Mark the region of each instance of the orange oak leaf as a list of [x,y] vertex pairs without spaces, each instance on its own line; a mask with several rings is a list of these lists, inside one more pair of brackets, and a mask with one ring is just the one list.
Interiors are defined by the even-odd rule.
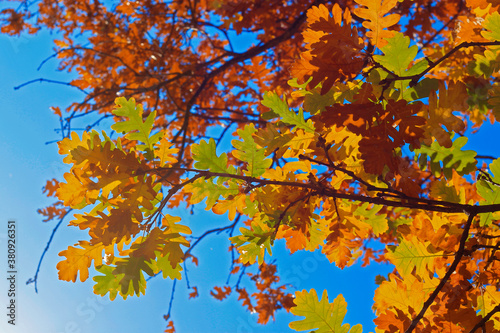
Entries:
[[374,321],[378,329],[387,332],[395,333],[400,332],[405,332],[410,325],[410,320],[400,309],[395,309],[396,314],[391,310],[386,311],[377,317]]
[[168,322],[167,327],[164,332],[165,333],[174,333],[176,332],[174,324],[172,320],[171,320],[169,321]]
[[456,36],[456,43],[457,45],[463,42],[484,42],[488,40],[481,35],[481,31],[483,30],[482,23],[483,19],[479,17],[474,18],[469,16],[458,16],[457,21],[454,31],[453,31]]
[[102,242],[105,245],[109,245],[114,243],[118,243],[123,239],[127,240],[136,235],[140,232],[139,222],[134,218],[131,210],[126,207],[121,208],[111,209],[108,215],[98,211],[96,216],[88,214],[80,215],[79,214],[75,215],[76,219],[70,222],[70,225],[78,226],[82,230],[89,229],[88,233],[92,238],[91,244]]
[[197,287],[196,286],[192,287],[193,291],[190,293],[189,294],[189,299],[198,297],[199,296]]
[[40,209],[37,210],[38,213],[44,216],[45,216],[45,219],[41,221],[43,222],[47,222],[52,220],[56,218],[61,219],[68,213],[68,209],[65,207],[61,201],[58,201],[53,204],[44,208]]
[[214,287],[215,293],[214,291],[210,291],[210,294],[216,299],[221,301],[228,297],[231,293],[231,287],[227,286],[224,286],[224,290],[220,287],[216,286]]
[[252,304],[251,299],[249,295],[246,290],[247,289],[237,289],[235,290],[239,293],[238,300],[242,300],[242,305],[246,307],[248,311],[254,311],[254,307]]
[[60,252],[58,256],[63,256],[67,258],[57,264],[59,279],[67,281],[75,282],[77,278],[78,272],[80,275],[80,281],[83,282],[87,280],[89,276],[89,268],[94,260],[94,266],[98,266],[102,265],[103,257],[102,253],[105,247],[101,242],[93,245],[86,241],[79,241],[76,245],[77,247],[69,246],[68,249]]
[[195,265],[196,266],[198,266],[198,257],[195,256],[190,253],[189,252],[186,256],[186,259],[190,258]]
[[342,10],[338,4],[334,4],[331,17],[327,7],[321,4],[319,7],[313,7],[309,10],[307,15],[308,29],[303,32],[304,41],[306,42],[307,51],[303,52],[300,59],[294,65],[291,71],[293,76],[297,78],[302,82],[306,81],[312,76],[312,80],[308,83],[308,87],[314,88],[322,81],[321,93],[324,94],[331,88],[336,81],[351,78],[358,74],[363,65],[363,60],[359,52],[364,48],[363,43],[359,36],[356,28],[351,26],[351,15],[348,8],[342,15]]

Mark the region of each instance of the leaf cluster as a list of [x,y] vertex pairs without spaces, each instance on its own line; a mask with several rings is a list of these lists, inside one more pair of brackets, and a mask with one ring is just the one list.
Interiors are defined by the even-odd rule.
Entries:
[[[65,218],[70,209],[79,210],[69,224],[88,232],[88,238],[59,253],[64,259],[57,265],[60,280],[87,280],[93,265],[95,294],[126,297],[145,294],[147,279],[161,273],[164,278],[179,279],[188,258],[197,264],[193,248],[209,234],[228,232],[232,257],[230,272],[239,275],[235,284],[214,287],[210,294],[219,301],[237,293],[245,309],[259,313],[259,323],[267,323],[280,308],[306,318],[290,323],[292,330],[326,332],[361,332],[361,326],[344,324],[347,303],[341,294],[330,304],[326,290],[318,300],[317,291],[297,291],[294,298],[287,291],[290,286],[280,285],[276,265],[269,261],[275,241],[283,240],[290,252],[319,250],[331,263],[343,269],[358,263],[386,262],[394,266],[392,274],[378,278],[374,304],[376,332],[451,332],[500,331],[500,269],[498,257],[500,230],[500,161],[468,146],[469,127],[479,129],[486,120],[499,120],[500,17],[498,4],[482,0],[425,1],[359,0],[333,4],[329,1],[225,1],[123,2],[112,7],[84,1],[52,6],[49,0],[39,3],[36,23],[28,6],[0,11],[3,34],[31,33],[42,27],[59,31],[63,38],[55,42],[61,70],[76,70],[79,77],[69,84],[86,93],[84,100],[68,107],[64,119],[59,108],[53,110],[61,119],[64,138],[59,143],[59,152],[70,167],[63,180],[49,181],[44,190],[58,202],[41,211],[46,219]],[[203,204],[206,209],[220,215],[226,214],[232,224],[205,231],[199,238],[190,238],[190,226],[167,213],[174,207]],[[118,137],[88,129],[79,135],[70,131],[72,116],[95,113],[114,119],[112,127]],[[239,53],[233,36],[253,32],[256,44]],[[191,287],[185,271],[191,299],[199,295],[197,286]],[[167,332],[175,331],[169,308]],[[256,292],[249,294],[243,283],[255,284]],[[79,33],[89,37],[87,43],[80,43]]]

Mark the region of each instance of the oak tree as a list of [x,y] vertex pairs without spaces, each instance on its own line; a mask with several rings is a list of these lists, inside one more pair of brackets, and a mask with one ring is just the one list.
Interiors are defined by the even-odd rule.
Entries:
[[[59,279],[67,281],[85,281],[94,267],[94,293],[112,298],[145,294],[148,277],[159,275],[166,279],[181,279],[185,261],[198,262],[193,249],[207,234],[230,230],[231,251],[236,255],[230,271],[254,284],[258,291],[250,295],[243,284],[215,286],[210,295],[221,300],[235,293],[245,309],[259,314],[259,323],[266,324],[280,308],[302,317],[289,324],[292,330],[326,332],[361,332],[362,326],[343,324],[347,303],[341,294],[330,303],[326,292],[300,290],[291,295],[290,286],[280,283],[276,265],[270,262],[274,241],[283,239],[291,252],[320,250],[331,263],[343,269],[359,261],[368,266],[372,261],[392,263],[394,271],[378,280],[373,305],[377,332],[500,332],[500,159],[467,148],[467,135],[473,135],[487,121],[494,123],[500,119],[500,3],[492,0],[358,0],[350,1],[224,0],[132,1],[107,4],[97,1],[41,0],[36,3],[24,2],[0,12],[3,34],[17,35],[47,29],[57,32],[54,49],[60,70],[76,72],[78,77],[68,84],[84,92],[86,97],[64,109],[52,108],[61,121],[63,136],[58,149],[70,169],[62,179],[49,180],[44,191],[57,201],[40,212],[47,220],[70,220],[68,225],[87,231],[88,237],[60,252]],[[217,214],[227,214],[231,224],[206,231],[201,238],[193,239],[188,225],[168,212],[171,207],[200,205]],[[70,129],[73,119],[93,114],[101,117],[80,134]],[[94,130],[101,119],[112,118],[115,135]],[[168,333],[175,331],[170,313],[166,316]],[[220,143],[233,135],[230,149]],[[258,266],[257,273],[246,273],[247,266]],[[198,296],[198,289],[193,287],[189,298]]]

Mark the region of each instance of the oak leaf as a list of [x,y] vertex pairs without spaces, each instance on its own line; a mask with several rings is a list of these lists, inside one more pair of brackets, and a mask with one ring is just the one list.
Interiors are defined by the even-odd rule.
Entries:
[[236,247],[240,255],[240,262],[245,263],[254,264],[257,260],[259,264],[263,264],[266,249],[270,255],[272,254],[271,245],[271,240],[274,233],[274,230],[267,225],[267,224],[256,217],[251,221],[251,230],[243,227],[239,229],[242,235],[231,237],[230,240]]
[[63,256],[67,258],[57,264],[57,266],[59,279],[67,281],[75,282],[77,278],[78,272],[80,275],[80,281],[83,282],[87,280],[89,276],[89,269],[93,260],[96,267],[102,265],[102,260],[103,256],[102,253],[105,247],[101,242],[93,245],[86,241],[80,241],[76,245],[80,247],[69,246],[68,249],[60,252],[58,256]]
[[386,310],[396,308],[409,315],[420,310],[428,295],[437,284],[436,279],[426,283],[415,276],[409,275],[404,279],[402,279],[395,274],[389,274],[389,280],[383,281],[376,290],[374,296],[375,306],[377,313],[382,313]]
[[238,182],[233,180],[225,182],[219,176],[214,184],[214,178],[204,179],[198,179],[192,183],[185,186],[185,190],[192,195],[189,200],[191,204],[196,204],[206,199],[206,210],[210,210],[217,202],[221,197],[224,198],[233,197],[239,194],[240,191]]
[[137,145],[138,149],[146,151],[146,156],[149,160],[153,158],[153,147],[155,143],[159,141],[162,134],[161,132],[151,135],[152,130],[156,116],[156,112],[154,111],[149,114],[145,121],[143,121],[143,108],[141,104],[137,105],[134,98],[127,99],[123,97],[120,97],[115,100],[116,108],[112,111],[116,116],[120,116],[128,118],[127,120],[113,124],[111,128],[118,132],[126,133],[126,137],[130,140],[135,140],[142,143]]
[[179,234],[175,233],[170,233],[166,230],[162,230],[158,227],[155,227],[145,236],[138,237],[132,244],[130,247],[130,256],[139,257],[143,257],[146,261],[157,258],[155,252],[161,251],[166,243],[167,243],[173,238],[179,237]]
[[300,109],[298,114],[290,110],[286,102],[282,99],[274,92],[269,92],[264,95],[262,102],[261,100],[262,105],[266,106],[272,109],[275,114],[280,117],[280,120],[286,124],[290,125],[294,125],[294,129],[301,129],[309,133],[314,133],[315,129],[313,124],[311,120],[305,120],[304,115],[302,109]]
[[332,17],[325,6],[322,4],[318,7],[313,7],[309,9],[307,15],[308,29],[303,32],[304,41],[307,43],[307,50],[301,54],[301,58],[295,63],[292,69],[292,75],[301,81],[305,81],[312,77],[308,85],[312,89],[322,82],[321,94],[325,94],[332,87],[335,82],[353,77],[358,74],[363,65],[363,60],[360,52],[364,47],[363,43],[359,36],[356,28],[351,26],[351,15],[348,8],[342,15],[342,10],[338,4],[335,4],[332,9]]
[[[181,281],[182,275],[181,273],[183,269],[180,263],[176,263],[175,267],[170,259],[170,253],[157,253],[157,257],[156,262],[153,263],[154,270],[155,274],[159,273],[161,271],[163,278],[169,278],[172,280],[176,279]],[[177,262],[179,262],[178,259],[177,258]]]
[[393,250],[386,254],[386,258],[394,264],[402,277],[406,279],[415,269],[415,274],[422,278],[428,278],[434,276],[434,260],[443,256],[443,251],[435,250],[429,242],[423,242],[417,239],[417,237],[413,237],[409,240],[403,239],[398,246]]
[[189,294],[189,299],[198,297],[199,296],[198,292],[198,288],[195,286],[192,287],[193,291],[190,293]]
[[311,289],[308,293],[306,290],[295,292],[295,296],[294,303],[297,305],[290,310],[295,316],[304,316],[305,318],[299,321],[294,321],[289,324],[290,328],[296,331],[314,330],[318,333],[324,333],[328,332],[335,333],[362,333],[362,327],[359,323],[351,328],[349,324],[343,324],[344,318],[347,312],[347,304],[344,298],[340,293],[331,304],[328,301],[328,295],[325,289],[320,300],[319,300],[315,290]]
[[160,159],[159,167],[164,167],[169,164],[172,163],[177,163],[177,159],[172,156],[177,153],[179,150],[178,148],[172,148],[173,145],[166,136],[163,136],[159,142],[158,141],[158,146],[154,151],[154,156]]
[[[95,282],[93,289],[95,294],[102,296],[104,296],[109,293],[109,297],[112,302],[116,297],[120,291],[120,280],[117,274],[113,274],[114,267],[105,265],[103,265],[95,269],[98,272],[105,275],[97,275],[92,278]],[[123,295],[124,299],[126,299],[128,295]]]
[[475,158],[477,152],[470,150],[462,150],[468,141],[467,137],[462,136],[455,139],[450,147],[444,147],[440,145],[438,141],[434,141],[430,146],[424,145],[414,150],[415,154],[415,160],[418,160],[421,169],[424,171],[428,163],[431,171],[434,175],[439,176],[442,174],[448,179],[452,179],[452,170],[456,171],[460,175],[465,175],[475,170],[477,162]]
[[[486,201],[480,201],[480,205],[491,204],[500,204],[500,159],[496,159],[488,166],[494,177],[482,177],[477,181],[476,186],[478,194]],[[480,223],[482,226],[486,226],[490,225],[494,221],[500,218],[500,214],[497,212],[489,212],[480,215]]]
[[[431,137],[435,137],[439,144],[444,147],[449,148],[453,145],[449,134],[453,131],[459,133],[465,129],[465,123],[451,112],[458,111],[466,111],[468,108],[467,101],[460,97],[468,93],[465,86],[462,82],[450,83],[447,88],[441,81],[439,84],[439,98],[435,92],[431,92],[429,98],[428,111],[422,111],[420,115],[427,119],[427,123],[424,127],[425,131],[425,137],[423,141],[426,145],[430,146],[432,142]],[[442,124],[446,127],[447,131],[442,128]]]
[[236,216],[236,213],[243,213],[246,206],[246,202],[247,196],[241,193],[237,195],[229,198],[225,200],[220,200],[213,206],[212,211],[217,214],[221,215],[228,212],[228,216],[229,220],[234,220]]
[[395,14],[386,15],[397,5],[398,1],[396,0],[355,0],[355,2],[364,7],[357,8],[353,10],[354,14],[364,19],[363,26],[371,31],[366,32],[366,36],[370,38],[371,44],[380,48],[381,48],[387,44],[386,39],[391,38],[395,32],[388,30],[383,30],[398,23],[401,15]]
[[162,221],[163,226],[167,227],[166,234],[170,236],[175,236],[174,238],[170,238],[166,243],[162,251],[162,257],[168,257],[171,266],[174,270],[184,259],[184,253],[180,246],[189,247],[190,243],[181,233],[189,236],[192,232],[188,226],[176,223],[182,220],[178,217],[174,217],[167,214]]
[[265,157],[265,148],[258,148],[253,136],[257,131],[253,124],[245,125],[244,129],[236,131],[242,140],[232,140],[231,143],[236,150],[233,150],[232,155],[239,160],[247,163],[246,169],[243,174],[252,177],[258,177],[262,175],[268,167],[272,164],[272,160]]
[[388,310],[378,316],[374,321],[378,329],[383,331],[392,333],[405,332],[410,325],[411,321],[405,313],[398,309],[394,309],[396,311]]
[[224,290],[220,287],[216,286],[214,287],[215,293],[214,291],[210,291],[210,294],[216,299],[221,301],[228,297],[231,293],[232,292],[231,287],[227,286],[224,286]]
[[194,144],[191,146],[191,150],[193,158],[196,162],[193,167],[203,170],[208,170],[213,172],[224,173],[235,173],[234,167],[228,167],[228,161],[227,154],[223,153],[219,156],[217,156],[216,151],[216,146],[215,141],[212,137],[207,143],[204,139],[198,144]]
[[120,288],[120,293],[122,296],[129,295],[136,295],[145,294],[146,282],[143,273],[144,272],[150,276],[155,274],[151,263],[144,258],[131,256],[131,257],[121,259],[116,262],[116,266],[112,272],[112,274],[118,276]]
[[487,30],[481,33],[483,37],[489,40],[490,41],[500,41],[500,15],[498,12],[494,12],[486,16],[486,17],[482,25],[485,30]]

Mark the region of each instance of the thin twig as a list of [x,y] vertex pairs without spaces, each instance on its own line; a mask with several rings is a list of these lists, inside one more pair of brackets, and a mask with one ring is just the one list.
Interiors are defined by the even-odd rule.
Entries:
[[475,158],[480,159],[484,159],[495,160],[496,158],[492,156],[486,155],[476,155]]
[[383,69],[390,74],[394,76],[386,78],[378,83],[381,85],[389,84],[396,81],[406,80],[410,80],[410,87],[415,86],[422,77],[435,68],[442,62],[446,60],[453,54],[461,49],[476,46],[496,46],[500,45],[500,41],[496,41],[492,42],[463,42],[452,49],[436,61],[431,63],[425,70],[418,74],[407,76],[400,76],[393,73],[374,61],[376,65]]
[[71,84],[70,82],[66,82],[48,79],[42,78],[37,78],[39,79],[34,79],[26,82],[18,86],[16,86],[15,85],[14,90],[17,90],[25,86],[29,85],[33,83],[40,82],[40,83],[44,82],[58,84],[65,85],[70,87],[75,88],[86,94],[88,94],[85,90],[81,88]]
[[175,293],[177,279],[174,279],[173,282],[169,304],[167,315],[168,319],[169,317],[170,319],[171,313],[173,302],[174,297]]

